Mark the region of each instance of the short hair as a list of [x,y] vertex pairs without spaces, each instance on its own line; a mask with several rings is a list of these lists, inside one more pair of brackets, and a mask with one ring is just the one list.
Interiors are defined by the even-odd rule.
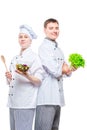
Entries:
[[48,26],[46,25],[52,22],[53,23],[57,23],[59,26],[59,24],[58,20],[57,20],[53,18],[51,18],[47,19],[44,23],[44,28],[45,28]]

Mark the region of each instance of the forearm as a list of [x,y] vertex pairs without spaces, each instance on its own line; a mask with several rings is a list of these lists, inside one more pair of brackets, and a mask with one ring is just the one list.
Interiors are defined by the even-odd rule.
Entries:
[[34,76],[27,73],[26,72],[25,76],[29,81],[35,85],[40,85],[41,84],[41,80]]
[[31,75],[27,72],[25,72],[25,73],[18,70],[14,71],[28,79],[29,81],[30,82],[35,85],[36,85],[36,86],[41,84],[41,80],[38,78],[32,75]]

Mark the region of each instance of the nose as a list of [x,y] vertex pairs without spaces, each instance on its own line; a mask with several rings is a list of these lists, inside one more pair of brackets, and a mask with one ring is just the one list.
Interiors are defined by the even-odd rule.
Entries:
[[22,37],[21,40],[25,40],[25,37]]
[[55,29],[52,31],[56,32],[59,30]]

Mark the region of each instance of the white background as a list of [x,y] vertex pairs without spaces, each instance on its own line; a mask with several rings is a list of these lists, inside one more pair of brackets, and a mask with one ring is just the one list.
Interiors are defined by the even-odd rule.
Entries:
[[[59,46],[61,47],[64,52],[67,61],[68,61],[68,57],[70,53],[72,53],[76,52],[82,54],[82,55],[85,59],[87,62],[87,50],[86,46],[87,42],[87,7],[86,0],[45,0],[47,1],[41,0],[2,0],[4,1],[0,1],[0,55],[4,55],[6,59],[7,66],[9,66],[11,58],[18,53],[20,48],[19,49],[18,38],[17,40],[19,25],[23,24],[27,24],[31,26],[37,33],[38,37],[38,39],[33,42],[32,46],[33,50],[37,52],[38,47],[40,44],[44,36],[43,29],[43,22],[48,18],[57,18],[60,24],[60,35],[58,39]],[[66,106],[62,108],[61,116],[60,129],[61,130],[87,130],[87,66],[84,67],[86,68],[81,68],[75,72],[73,73],[72,77],[64,79],[64,87]],[[6,85],[5,78],[5,68],[2,62],[0,60],[0,129],[3,130],[9,130],[9,117],[8,108],[6,107],[8,94],[8,86]]]

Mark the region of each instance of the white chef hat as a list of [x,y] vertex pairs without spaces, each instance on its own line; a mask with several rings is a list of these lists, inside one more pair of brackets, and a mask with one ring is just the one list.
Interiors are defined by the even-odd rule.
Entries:
[[20,32],[18,33],[24,33],[28,35],[31,39],[36,39],[37,37],[37,36],[33,30],[32,29],[32,28],[27,25],[23,24],[25,25],[21,25],[20,28]]

